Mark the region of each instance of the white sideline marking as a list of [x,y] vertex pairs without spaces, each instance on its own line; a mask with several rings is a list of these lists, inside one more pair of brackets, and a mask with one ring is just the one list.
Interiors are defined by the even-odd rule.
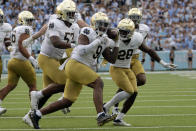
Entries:
[[[190,91],[160,91],[162,92],[158,91],[142,91],[141,89],[140,94],[155,94],[160,93],[158,94],[163,93],[196,93],[196,90]],[[20,96],[26,96],[29,94],[24,94],[16,93],[12,94],[14,93],[8,95],[11,96],[17,96],[15,95]],[[87,93],[89,92],[81,92],[80,95],[91,94],[92,96],[92,90],[91,92]],[[104,92],[104,94],[115,94],[112,92],[108,93]]]
[[[196,108],[196,106],[134,106],[131,108]],[[95,109],[95,107],[91,106],[93,107],[70,107],[71,110],[75,110],[88,109]],[[7,110],[9,111],[14,110],[28,110],[31,108],[8,108]],[[122,108],[121,106],[120,108]]]
[[[196,95],[159,95],[147,96],[140,96],[140,95],[136,98],[152,98],[157,97],[155,98],[164,97],[175,97],[176,96],[176,97],[180,96],[180,97],[184,96],[187,97],[196,96]],[[6,101],[11,100],[29,100],[29,98],[7,98]],[[92,99],[92,97],[79,97],[79,99],[88,99],[88,98]],[[104,98],[110,98],[114,96],[112,95],[106,95],[108,96],[104,96]]]
[[[196,99],[170,99],[168,100],[137,100],[137,102],[168,102],[181,101],[181,102],[186,101],[196,101]],[[26,103],[31,103],[29,102],[6,102],[6,104],[16,104],[21,103],[25,104]],[[83,101],[81,102],[79,103],[85,103],[94,102],[92,101]]]
[[[139,86],[139,91],[161,91],[159,90],[164,91],[167,90],[164,88],[171,88],[172,86],[168,87],[166,87],[159,89],[144,88],[140,88]],[[172,91],[176,91],[174,90],[178,91],[183,90],[181,91],[185,90],[189,90],[187,91],[191,90],[196,91],[196,88],[172,88]],[[104,92],[105,92],[109,91],[114,90],[114,91],[118,89],[116,85],[113,89],[109,88],[106,88],[110,86],[111,87],[113,87],[113,85],[110,85],[108,86],[105,88],[104,87]],[[28,94],[30,92],[26,91],[13,91],[16,95],[18,93],[19,94],[24,93]],[[93,92],[92,88],[91,90],[83,90],[82,93],[84,93]],[[159,85],[159,87],[164,87],[161,85]],[[157,85],[156,87],[158,87]]]
[[[196,114],[155,114],[153,115],[126,115],[126,117],[171,117],[178,116],[182,117],[187,116],[196,116]],[[94,115],[92,116],[44,116],[43,118],[47,119],[60,118],[95,118],[98,116]],[[24,117],[24,116],[7,117],[2,117],[4,116],[0,117],[0,119],[18,119]]]
[[[62,131],[71,130],[114,130],[129,129],[152,129],[156,128],[154,129],[167,128],[196,128],[196,126],[186,126],[188,125],[180,126],[175,125],[173,126],[151,126],[147,127],[143,126],[145,127],[139,126],[137,126],[133,127],[135,126],[129,127],[117,127],[115,126],[111,127],[107,127],[103,128],[105,127],[90,128],[56,128],[54,129],[55,128],[39,129],[40,130],[46,130],[50,131],[52,130],[57,131],[64,130]],[[23,130],[21,131],[25,130],[24,131],[28,130],[29,131],[34,130],[36,129],[31,129],[27,128],[25,129],[0,129],[1,130],[5,131],[9,130],[7,131],[12,130],[17,131],[21,130],[19,131]]]

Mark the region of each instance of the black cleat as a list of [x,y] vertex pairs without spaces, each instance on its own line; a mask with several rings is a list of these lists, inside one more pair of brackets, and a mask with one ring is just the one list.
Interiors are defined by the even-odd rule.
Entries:
[[99,116],[97,119],[97,122],[98,126],[103,126],[104,124],[109,122],[110,121],[114,120],[115,119],[112,115],[108,115],[104,113],[103,113],[100,115]]
[[42,118],[40,117],[36,114],[36,110],[32,110],[34,111],[30,112],[29,116],[30,114],[30,118],[33,124],[33,127],[36,129],[40,129],[39,124],[39,120]]

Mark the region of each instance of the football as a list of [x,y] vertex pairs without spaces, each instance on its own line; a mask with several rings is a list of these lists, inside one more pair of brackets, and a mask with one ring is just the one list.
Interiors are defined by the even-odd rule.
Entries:
[[117,29],[113,28],[109,28],[107,31],[107,34],[109,38],[115,41],[119,40],[118,39],[118,36],[119,34]]

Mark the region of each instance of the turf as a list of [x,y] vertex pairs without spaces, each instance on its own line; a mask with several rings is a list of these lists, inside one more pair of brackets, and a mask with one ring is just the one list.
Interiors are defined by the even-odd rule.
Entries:
[[[139,87],[139,94],[134,105],[125,117],[124,120],[133,125],[130,127],[119,127],[113,126],[112,122],[107,124],[102,127],[98,127],[96,123],[96,114],[93,102],[92,95],[92,88],[84,87],[78,99],[75,104],[71,107],[71,112],[65,116],[61,111],[55,113],[44,116],[40,123],[42,130],[69,130],[71,131],[76,130],[93,131],[91,130],[107,131],[111,130],[130,131],[185,131],[196,131],[196,79],[190,79],[189,77],[183,76],[174,75],[169,73],[156,73],[154,74],[147,74],[147,83],[144,87]],[[0,130],[15,130],[19,131],[24,130],[32,130],[32,128],[27,126],[23,123],[21,118],[28,112],[30,106],[30,102],[28,94],[28,89],[25,83],[21,79],[16,89],[9,94],[3,102],[2,106],[7,108],[7,113],[0,116]],[[104,102],[108,101],[114,94],[117,88],[111,79],[108,79],[110,75],[104,74],[106,75],[101,75],[104,80]],[[42,89],[42,83],[41,76],[37,75],[37,81],[38,89]],[[52,97],[47,104],[51,103],[51,102],[56,100],[61,96],[58,94]],[[0,84],[1,88],[6,85],[8,79],[3,79]],[[121,103],[120,107],[123,105]]]

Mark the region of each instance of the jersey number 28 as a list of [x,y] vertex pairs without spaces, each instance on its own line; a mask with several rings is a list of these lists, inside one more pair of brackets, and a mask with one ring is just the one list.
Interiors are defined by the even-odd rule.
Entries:
[[131,57],[133,53],[133,49],[130,49],[126,50],[120,50],[118,54],[118,59],[121,60],[130,59],[130,57]]

